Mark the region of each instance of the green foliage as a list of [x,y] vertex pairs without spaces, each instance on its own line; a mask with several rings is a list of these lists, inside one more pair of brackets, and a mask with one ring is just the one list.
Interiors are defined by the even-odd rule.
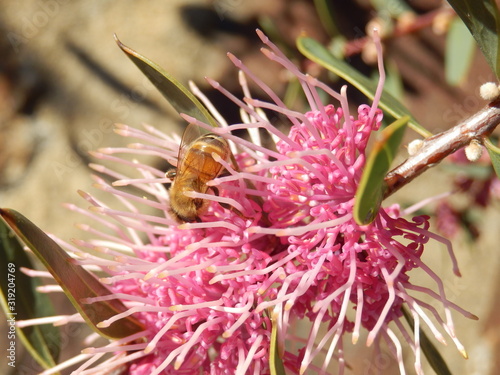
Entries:
[[218,125],[213,117],[203,105],[190,91],[158,65],[120,42],[115,34],[116,43],[130,59],[145,75],[155,86],[160,92],[170,103],[178,113],[184,113],[212,126],[217,127]]
[[489,154],[493,167],[498,178],[500,178],[500,149],[492,144],[490,141],[485,141],[485,145]]
[[464,23],[459,19],[454,19],[451,24],[447,35],[445,55],[445,71],[446,81],[451,85],[457,86],[465,79],[471,65],[475,50],[476,45],[470,33]]
[[335,20],[334,8],[332,3],[327,0],[314,0],[314,4],[316,9],[317,14],[326,32],[331,36],[335,36],[339,35],[339,32]]
[[373,221],[379,210],[385,191],[386,186],[384,179],[399,148],[409,118],[407,116],[397,120],[378,134],[377,139],[367,160],[365,168],[355,196],[355,203],[353,212],[356,222],[360,225],[366,225]]
[[282,360],[279,355],[278,339],[277,328],[277,323],[273,318],[272,325],[269,354],[269,364],[271,375],[286,375],[286,372]]
[[478,44],[488,63],[498,79],[500,77],[500,68],[499,45],[500,41],[498,36],[500,31],[500,13],[495,0],[448,0],[449,3],[460,17],[467,27]]

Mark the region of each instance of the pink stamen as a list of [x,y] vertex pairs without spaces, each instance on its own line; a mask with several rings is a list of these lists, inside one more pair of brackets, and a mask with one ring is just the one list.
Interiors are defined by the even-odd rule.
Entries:
[[51,278],[52,279],[53,278],[50,272],[46,271],[42,271],[30,269],[25,267],[20,267],[20,271],[24,274],[31,277]]
[[[92,355],[88,354],[80,354],[74,357],[73,357],[66,361],[62,362],[55,366],[40,373],[39,375],[50,375],[61,372],[61,371],[87,359],[90,358],[94,359],[95,362],[99,359],[97,355],[95,358]],[[74,375],[77,372],[73,372]]]
[[[241,204],[234,199],[221,196],[217,196],[210,194],[199,193],[194,191],[190,191],[185,193],[185,195],[191,198],[198,198],[205,199],[220,203],[227,204],[235,208],[241,212],[245,212],[245,210]],[[235,231],[238,231],[238,227],[230,224],[231,223],[221,223],[224,227],[229,228]]]
[[[107,353],[114,352],[116,351],[116,347],[102,347],[98,348],[92,347],[88,347],[81,352],[85,354],[90,354]],[[127,351],[135,351],[144,349],[146,345],[145,343],[140,343],[138,344],[124,345],[120,346],[120,350]]]
[[427,325],[433,334],[436,339],[447,346],[446,341],[441,333],[437,329],[433,323],[430,319],[424,312],[415,299],[409,296],[404,289],[403,285],[398,284],[398,289],[401,290],[401,293],[396,292],[397,296],[401,298],[406,301],[411,308],[412,312],[419,315],[424,321]]
[[376,109],[377,110],[381,96],[382,96],[386,75],[385,77],[385,72],[383,58],[382,47],[379,34],[377,29],[373,29],[373,40],[376,47],[377,53],[377,61],[379,73],[379,78],[376,91],[373,100],[372,106],[370,110],[369,117],[374,118]]
[[201,309],[206,307],[210,308],[220,306],[222,306],[224,302],[220,299],[218,300],[213,300],[201,303],[194,304],[188,305],[174,305],[169,307],[170,312],[171,311],[179,311],[192,310]]
[[352,341],[353,345],[355,345],[359,339],[359,333],[361,325],[361,321],[362,317],[364,301],[363,288],[362,286],[359,282],[357,285],[357,302],[355,318],[355,322],[352,335]]
[[72,375],[97,375],[101,374],[105,371],[109,370],[109,368],[118,368],[122,365],[128,363],[132,363],[136,360],[142,357],[144,357],[147,355],[142,351],[138,351],[131,354],[125,355],[123,351],[120,355],[116,355],[108,360],[88,370],[83,370],[88,367],[93,363],[100,359],[100,357],[105,353],[93,355],[91,359],[83,365],[79,369],[72,373]]
[[222,335],[223,338],[228,338],[232,336],[236,330],[240,328],[246,321],[251,314],[251,307],[254,303],[254,299],[253,295],[250,295],[248,302],[243,306],[238,309],[238,314],[242,314],[240,316],[233,324],[230,328],[226,329]]
[[193,346],[193,345],[197,343],[197,340],[202,333],[206,330],[210,330],[213,326],[217,326],[218,324],[223,322],[223,318],[217,318],[210,321],[205,322],[198,327],[192,336],[187,343],[181,346],[182,349],[177,357],[174,367],[177,371],[184,361],[184,359],[188,352]]
[[387,283],[387,287],[389,295],[382,311],[375,325],[369,333],[367,338],[366,345],[370,346],[377,335],[382,326],[385,324],[386,318],[395,300],[395,296],[394,281],[389,274],[385,267],[381,269],[381,271],[384,278]]
[[[162,327],[150,341],[144,351],[146,354],[152,352],[160,340],[177,321],[195,314],[195,312],[191,311],[187,311],[183,312],[180,312],[170,317],[166,324]],[[165,366],[169,364],[167,363]]]
[[113,293],[113,294],[96,297],[83,298],[80,302],[87,304],[91,304],[95,302],[108,301],[108,300],[119,299],[139,303],[152,305],[155,302],[150,298],[146,298],[132,295],[124,293]]
[[167,135],[159,130],[159,129],[153,126],[149,125],[145,123],[142,123],[143,128],[149,133],[155,137],[155,138],[159,138],[167,141],[171,147],[167,147],[170,149],[174,151],[176,146],[180,143],[180,137],[174,133],[171,137],[171,135]]
[[[278,106],[287,107],[280,98],[274,93],[272,89],[256,76],[238,59],[229,52],[227,55],[236,67],[242,71],[256,83]],[[292,119],[291,118],[292,123],[297,126],[300,124]],[[254,118],[259,119],[259,115]],[[244,108],[243,106],[240,107]]]
[[[254,152],[255,151],[261,152],[263,155],[267,155],[270,157],[278,159],[282,159],[285,158],[281,154],[263,147],[254,144],[243,139],[229,134],[224,135],[225,138],[234,142],[250,154],[250,156],[256,160],[268,160],[263,158]],[[186,121],[194,123],[199,126],[207,130],[209,126],[188,115],[182,114],[181,113],[181,117],[185,119]],[[211,128],[212,132],[217,133],[217,129]]]
[[211,102],[191,79],[188,83],[191,91],[197,98],[201,100],[201,101],[208,110],[214,117],[218,124],[220,124],[222,128],[228,128],[228,123]]
[[115,124],[115,133],[127,137],[131,137],[144,140],[149,143],[154,144],[162,148],[164,152],[168,153],[171,148],[177,144],[173,138],[166,135],[160,132],[153,127],[152,126],[144,125],[149,133],[144,132],[136,128],[133,128],[126,125],[120,124]]
[[392,330],[387,327],[385,331],[392,341],[396,349],[396,353],[397,362],[398,362],[401,375],[405,375],[406,373],[404,366],[403,360],[401,343],[400,342],[396,335],[392,332]]
[[243,363],[239,362],[238,366],[236,369],[236,375],[244,375],[249,367],[252,360],[259,346],[263,340],[263,336],[258,336],[255,341],[250,348],[244,362]]

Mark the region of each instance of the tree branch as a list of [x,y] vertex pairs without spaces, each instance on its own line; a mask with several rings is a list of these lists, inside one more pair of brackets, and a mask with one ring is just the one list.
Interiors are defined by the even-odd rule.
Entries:
[[454,127],[448,130],[425,139],[423,145],[417,152],[387,174],[385,180],[387,187],[384,198],[388,197],[428,169],[436,165],[440,162],[447,156],[459,149],[468,145],[472,140],[476,139],[482,144],[485,138],[490,135],[500,122],[500,99],[497,99],[486,106],[478,112]]

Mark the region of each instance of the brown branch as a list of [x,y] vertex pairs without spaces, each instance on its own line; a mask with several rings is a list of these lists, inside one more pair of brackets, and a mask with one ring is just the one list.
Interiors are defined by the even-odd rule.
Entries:
[[387,174],[385,180],[387,187],[384,197],[385,199],[428,169],[436,165],[440,162],[447,156],[459,149],[466,146],[474,139],[482,143],[486,137],[490,135],[500,122],[500,98],[489,104],[478,112],[454,127],[446,131],[425,139],[423,145],[417,152]]
[[[403,35],[414,33],[420,30],[428,27],[432,25],[436,17],[437,17],[443,14],[455,14],[452,8],[447,8],[443,7],[416,17],[411,23],[402,25],[397,25],[391,33],[382,37],[383,40],[393,39]],[[347,57],[361,53],[366,44],[372,42],[372,37],[366,36],[346,42],[344,49],[344,55]]]

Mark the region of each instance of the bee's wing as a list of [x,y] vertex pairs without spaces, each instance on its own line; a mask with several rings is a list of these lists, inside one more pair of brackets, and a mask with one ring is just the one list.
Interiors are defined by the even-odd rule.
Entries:
[[178,171],[182,169],[182,165],[184,158],[186,152],[194,141],[198,139],[200,136],[204,134],[204,130],[200,127],[193,123],[189,123],[182,136],[178,154],[177,169]]

